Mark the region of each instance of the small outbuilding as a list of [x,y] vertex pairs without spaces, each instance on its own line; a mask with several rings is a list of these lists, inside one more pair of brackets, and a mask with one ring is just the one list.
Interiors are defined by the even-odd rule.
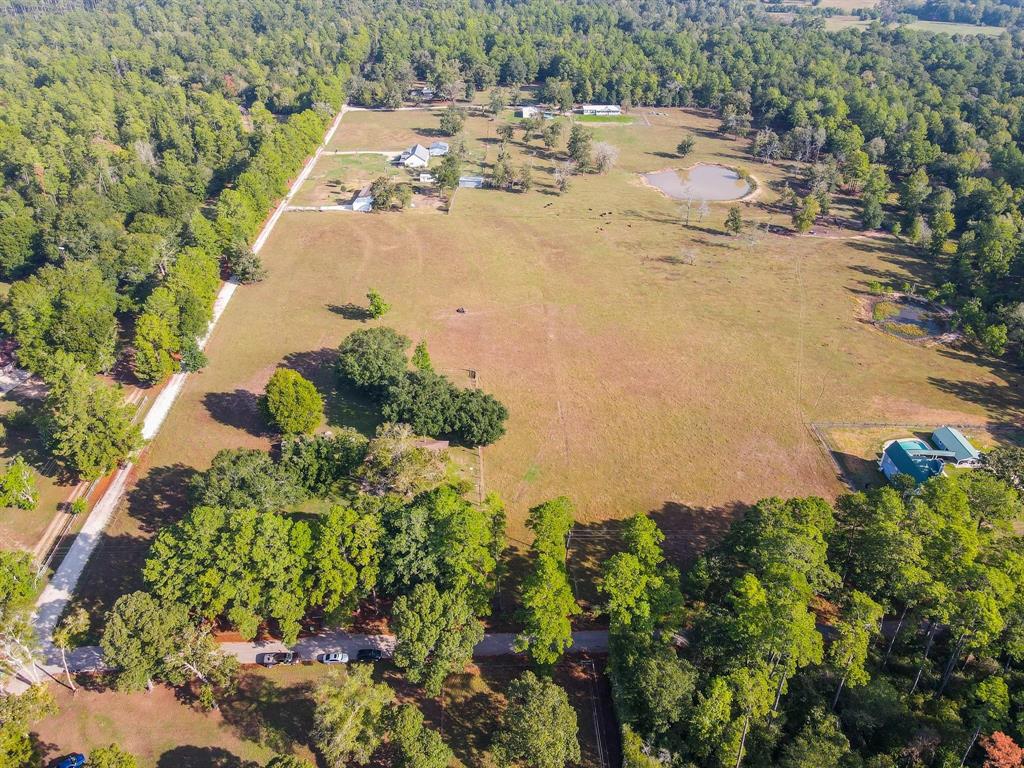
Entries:
[[428,150],[431,157],[438,156],[443,156],[449,153],[449,145],[447,142],[439,141],[435,141],[429,146]]
[[461,188],[483,188],[485,180],[483,176],[460,176],[458,186]]
[[425,184],[430,183],[434,183],[435,179],[434,175],[430,173],[420,173],[418,177],[418,181]]
[[952,463],[959,467],[978,467],[982,465],[981,454],[959,430],[953,427],[944,426],[932,433],[931,439],[935,446],[945,451],[951,452],[954,456]]
[[526,119],[535,117],[540,113],[540,109],[536,106],[522,106],[517,111],[517,116]]
[[367,183],[354,197],[351,204],[353,211],[360,212],[368,212],[372,211],[373,207],[374,198],[370,191],[372,187]]
[[399,158],[399,164],[409,168],[424,168],[429,164],[430,152],[427,148],[420,144],[416,144],[402,153]]

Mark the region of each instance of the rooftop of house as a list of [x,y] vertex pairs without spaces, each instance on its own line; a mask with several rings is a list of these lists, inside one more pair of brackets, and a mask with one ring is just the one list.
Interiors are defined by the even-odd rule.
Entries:
[[915,439],[904,439],[893,441],[885,447],[884,452],[899,472],[913,477],[916,482],[921,483],[934,476],[942,473],[944,464],[942,458],[953,458],[952,452],[932,449],[923,441]]

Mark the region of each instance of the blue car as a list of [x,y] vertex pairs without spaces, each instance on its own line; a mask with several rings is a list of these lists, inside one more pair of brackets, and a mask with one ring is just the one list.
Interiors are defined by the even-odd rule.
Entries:
[[75,754],[71,754],[59,759],[56,763],[53,764],[53,768],[83,768],[86,764],[86,759],[84,755],[76,752]]

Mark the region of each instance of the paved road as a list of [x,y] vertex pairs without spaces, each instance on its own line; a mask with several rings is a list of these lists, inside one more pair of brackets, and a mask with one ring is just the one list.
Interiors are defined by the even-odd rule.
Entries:
[[[278,641],[262,642],[226,642],[221,644],[222,650],[234,656],[242,663],[257,663],[263,653],[291,650],[298,652],[302,660],[316,660],[325,653],[345,650],[353,659],[358,650],[364,648],[374,648],[382,650],[387,658],[393,653],[395,638],[390,635],[375,635],[330,631],[300,639],[294,646],[289,647]],[[486,635],[474,650],[474,657],[484,658],[514,655],[512,648],[515,637],[514,633],[495,633]],[[105,667],[101,648],[89,646],[76,649],[68,654],[69,667],[74,672],[102,671]],[[569,653],[591,653],[602,654],[608,652],[608,632],[604,630],[577,631],[573,635],[574,643]],[[52,650],[47,655],[46,671],[57,678],[63,673],[59,652]]]

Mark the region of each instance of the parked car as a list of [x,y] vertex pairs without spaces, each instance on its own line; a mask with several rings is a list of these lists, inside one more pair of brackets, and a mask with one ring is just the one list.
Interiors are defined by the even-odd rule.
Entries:
[[288,651],[286,652],[277,652],[265,653],[257,657],[257,663],[267,667],[271,667],[280,664],[295,664],[299,659],[298,653]]
[[80,753],[74,753],[61,758],[52,764],[54,768],[81,768],[86,765],[86,759],[84,755]]
[[380,649],[372,648],[365,648],[359,650],[357,653],[357,660],[360,662],[377,662],[383,659],[383,653]]
[[320,659],[322,663],[328,664],[349,663],[349,657],[347,653],[343,651],[333,652],[323,654]]

